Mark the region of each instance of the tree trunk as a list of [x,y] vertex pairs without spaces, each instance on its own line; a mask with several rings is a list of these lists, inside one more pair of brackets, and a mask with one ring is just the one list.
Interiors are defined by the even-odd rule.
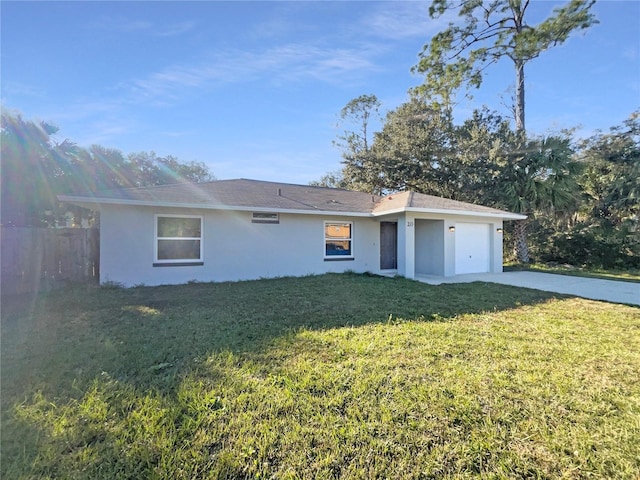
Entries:
[[514,227],[514,247],[517,260],[521,263],[526,264],[530,262],[527,240],[527,233],[528,219],[516,221]]
[[522,60],[515,60],[516,72],[516,96],[515,115],[516,131],[521,132],[525,132],[525,81],[524,66],[525,62]]

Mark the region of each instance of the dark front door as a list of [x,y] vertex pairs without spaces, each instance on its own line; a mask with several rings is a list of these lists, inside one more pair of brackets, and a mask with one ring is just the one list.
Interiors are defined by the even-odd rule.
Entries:
[[393,269],[397,269],[397,222],[380,222],[380,270]]

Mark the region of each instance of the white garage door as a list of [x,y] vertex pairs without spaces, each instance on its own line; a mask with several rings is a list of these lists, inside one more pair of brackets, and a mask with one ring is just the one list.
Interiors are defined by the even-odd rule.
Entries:
[[490,272],[490,224],[462,223],[457,223],[455,226],[455,274],[479,273]]

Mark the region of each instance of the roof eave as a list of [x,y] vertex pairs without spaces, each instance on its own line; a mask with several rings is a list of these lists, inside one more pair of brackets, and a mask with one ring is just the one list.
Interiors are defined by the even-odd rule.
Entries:
[[120,199],[108,198],[59,195],[58,200],[62,202],[72,203],[91,208],[91,205],[120,205],[171,208],[181,208],[211,210],[256,212],[272,212],[298,214],[361,217],[379,217],[387,215],[410,212],[414,213],[496,218],[507,220],[524,220],[528,216],[509,212],[481,212],[465,210],[456,210],[410,207],[403,206],[389,210],[360,212],[347,211],[295,209],[251,206],[238,206],[214,204],[167,202]]
[[281,213],[334,216],[367,217],[371,216],[370,212],[339,211],[329,210],[315,210],[249,206],[238,206],[214,204],[170,202],[150,201],[132,200],[122,199],[83,197],[60,195],[57,199],[62,202],[72,203],[89,208],[93,205],[97,206],[98,208],[102,205],[112,205],[135,206],[169,208],[199,209],[203,210],[236,211],[274,213]]
[[372,215],[376,217],[392,214],[411,212],[412,213],[422,213],[446,215],[479,217],[500,218],[504,220],[522,220],[527,218],[527,216],[508,212],[481,212],[465,210],[436,209],[430,208],[405,207],[398,208],[375,212]]

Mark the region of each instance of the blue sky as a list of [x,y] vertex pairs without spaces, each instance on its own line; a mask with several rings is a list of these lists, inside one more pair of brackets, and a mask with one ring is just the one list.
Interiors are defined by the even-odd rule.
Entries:
[[[59,139],[68,138],[85,147],[95,143],[127,153],[152,150],[161,155],[173,155],[184,161],[204,161],[218,179],[251,178],[304,184],[340,167],[340,151],[331,144],[340,131],[336,126],[340,109],[350,100],[362,94],[376,94],[388,111],[407,99],[407,89],[422,82],[420,77],[409,73],[421,48],[445,23],[428,18],[428,2],[240,2],[1,2],[1,95],[3,108],[20,111],[26,119],[47,121],[60,127]],[[640,1],[600,0],[593,9],[601,24],[573,36],[563,45],[546,52],[527,66],[527,127],[531,133],[542,134],[576,126],[581,136],[619,124],[640,106]],[[455,113],[460,120],[481,104],[508,114],[504,105],[514,81],[513,65],[506,61],[487,70],[486,81],[471,101],[462,99]],[[531,23],[548,15],[561,2],[533,0]]]

